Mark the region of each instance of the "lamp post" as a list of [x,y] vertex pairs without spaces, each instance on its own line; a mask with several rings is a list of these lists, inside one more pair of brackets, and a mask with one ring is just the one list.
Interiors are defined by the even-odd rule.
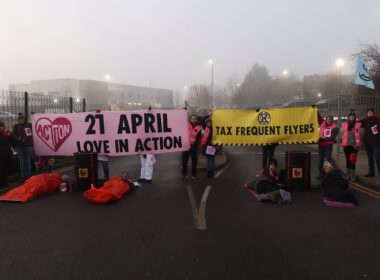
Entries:
[[213,61],[211,58],[208,62],[210,66],[211,64],[211,98],[210,96],[211,104],[211,110],[213,107]]

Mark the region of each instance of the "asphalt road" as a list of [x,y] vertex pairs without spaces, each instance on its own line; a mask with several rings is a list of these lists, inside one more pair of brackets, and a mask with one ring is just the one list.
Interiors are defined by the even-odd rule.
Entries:
[[[197,181],[190,179],[182,180],[180,172],[180,159],[178,154],[161,155],[155,167],[153,183],[145,185],[138,191],[128,195],[118,202],[105,205],[94,205],[85,201],[80,193],[56,193],[25,204],[11,203],[0,203],[0,279],[219,279],[380,279],[380,235],[380,201],[355,191],[360,203],[357,209],[323,207],[319,190],[293,193],[293,204],[281,206],[256,202],[242,186],[244,180],[253,178],[259,169],[261,162],[260,149],[248,147],[227,149],[230,162],[217,179],[204,179],[206,173],[200,173]],[[117,158],[111,162],[111,175],[116,175],[126,168],[136,179],[139,174],[139,157]],[[279,147],[276,154],[282,167],[285,147]],[[316,175],[316,155],[312,155],[314,176]],[[306,149],[287,145],[286,149]],[[190,197],[193,193],[193,209]],[[205,189],[209,193],[206,201]],[[200,231],[196,226],[206,228]],[[318,182],[312,181],[315,188]]]

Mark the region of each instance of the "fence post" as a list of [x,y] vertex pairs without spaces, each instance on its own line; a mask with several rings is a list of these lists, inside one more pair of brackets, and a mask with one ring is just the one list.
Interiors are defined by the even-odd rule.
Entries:
[[25,121],[27,124],[28,120],[28,107],[29,106],[28,102],[29,104],[28,99],[28,93],[26,90],[24,93],[24,111]]
[[337,140],[337,154],[341,153],[340,152],[341,135],[340,131],[341,127],[341,95],[338,95],[338,128],[339,130]]
[[84,97],[82,100],[83,109],[82,107],[83,112],[86,112],[86,100]]
[[69,103],[69,109],[70,113],[73,113],[73,98],[71,97],[70,96],[69,101],[70,105]]

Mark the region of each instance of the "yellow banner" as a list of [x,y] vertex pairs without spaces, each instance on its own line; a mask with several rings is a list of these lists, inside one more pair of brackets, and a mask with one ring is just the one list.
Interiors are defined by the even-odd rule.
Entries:
[[303,107],[299,108],[283,108],[271,109],[249,110],[215,110],[212,115],[213,127],[213,140],[214,144],[227,145],[262,145],[276,143],[282,144],[307,143],[316,143],[319,137],[318,130],[318,126],[317,109],[312,107]]

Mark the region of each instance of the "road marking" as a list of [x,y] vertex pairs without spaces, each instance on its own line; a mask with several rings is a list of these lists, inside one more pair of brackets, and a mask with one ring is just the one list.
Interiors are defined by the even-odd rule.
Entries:
[[199,207],[198,209],[196,206],[196,202],[192,188],[189,184],[187,187],[187,189],[189,196],[191,206],[194,220],[196,228],[200,230],[205,230],[207,229],[206,216],[206,205],[209,193],[210,193],[212,187],[211,186],[207,186],[203,193]]
[[358,183],[354,182],[349,182],[350,186],[361,192],[366,194],[370,196],[375,198],[380,199],[380,193],[371,189],[368,188]]
[[214,177],[217,178],[229,167],[228,165],[221,170],[216,173]]

